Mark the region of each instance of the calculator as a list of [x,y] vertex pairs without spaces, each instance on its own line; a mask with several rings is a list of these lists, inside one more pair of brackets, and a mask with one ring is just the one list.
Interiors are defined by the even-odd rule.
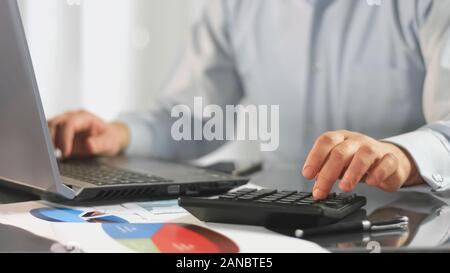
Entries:
[[321,226],[338,222],[346,217],[359,210],[366,205],[366,198],[355,194],[342,194],[332,193],[324,200],[318,201],[314,200],[311,192],[286,191],[282,191],[271,189],[262,189],[244,188],[219,196],[207,198],[199,197],[181,197],[178,204],[199,219],[205,222],[212,222],[242,225],[253,225],[271,227],[284,227],[307,228]]

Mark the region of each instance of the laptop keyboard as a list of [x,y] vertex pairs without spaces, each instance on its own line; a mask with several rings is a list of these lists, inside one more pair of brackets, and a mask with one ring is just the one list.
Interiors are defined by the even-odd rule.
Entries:
[[78,180],[99,186],[123,185],[140,184],[145,184],[164,183],[173,182],[173,180],[167,179],[162,177],[125,170],[102,164],[89,164],[66,162],[58,162],[60,175],[70,178]]

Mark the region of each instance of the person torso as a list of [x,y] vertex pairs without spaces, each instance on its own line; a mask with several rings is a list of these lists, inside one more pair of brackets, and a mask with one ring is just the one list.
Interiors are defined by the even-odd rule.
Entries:
[[425,124],[422,106],[423,84],[426,72],[419,41],[421,19],[418,15],[425,14],[428,0],[422,0],[422,5],[417,5],[418,0],[382,1],[380,6],[371,4],[365,0],[248,0],[236,2],[231,8],[229,21],[230,41],[232,45],[237,68],[248,102],[263,105],[280,105],[280,145],[278,150],[268,155],[277,161],[298,162],[304,159],[316,138],[326,131],[345,129],[360,132],[379,139],[415,130]]

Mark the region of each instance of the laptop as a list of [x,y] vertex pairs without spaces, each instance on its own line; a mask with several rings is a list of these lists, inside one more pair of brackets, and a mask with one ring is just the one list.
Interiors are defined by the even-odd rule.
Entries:
[[249,179],[179,164],[143,158],[129,158],[125,157],[103,158],[57,162],[41,101],[17,1],[13,0],[0,0],[0,6],[0,184],[16,186],[37,193],[46,199],[86,201],[139,198],[175,198],[182,195],[193,195],[214,194],[226,191],[246,183]]

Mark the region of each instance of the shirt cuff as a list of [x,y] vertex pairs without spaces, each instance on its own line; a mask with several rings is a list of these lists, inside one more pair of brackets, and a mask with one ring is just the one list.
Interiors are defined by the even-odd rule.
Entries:
[[152,130],[148,123],[145,119],[141,118],[135,114],[121,114],[117,119],[117,121],[123,123],[128,127],[130,134],[130,141],[128,146],[125,151],[124,151],[126,155],[141,156],[150,156],[151,154],[153,143],[153,135]]
[[450,189],[450,154],[446,144],[445,138],[441,135],[429,129],[423,129],[402,135],[393,137],[384,140],[382,141],[393,143],[406,150],[414,160],[420,174],[428,185],[436,192],[442,192]]

